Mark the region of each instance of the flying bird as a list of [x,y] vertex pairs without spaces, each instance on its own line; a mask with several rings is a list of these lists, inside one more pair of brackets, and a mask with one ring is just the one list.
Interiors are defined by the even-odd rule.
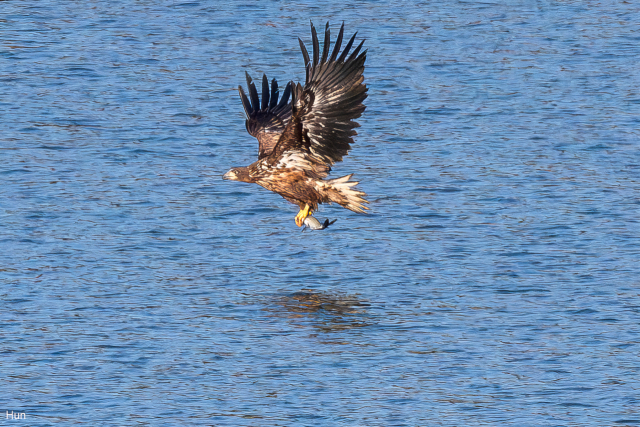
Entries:
[[326,179],[333,164],[340,161],[348,154],[359,124],[355,121],[365,110],[363,103],[368,94],[363,75],[366,51],[362,51],[363,41],[350,53],[356,34],[348,41],[341,53],[344,30],[344,22],[331,52],[330,28],[327,22],[325,29],[324,44],[321,52],[315,27],[311,23],[311,31],[313,47],[311,58],[301,38],[299,42],[306,70],[306,80],[304,85],[288,82],[280,99],[277,81],[273,79],[270,86],[265,74],[262,79],[262,100],[248,72],[245,72],[249,96],[238,86],[239,92],[246,115],[246,128],[249,134],[257,138],[259,143],[258,160],[249,166],[233,168],[223,175],[223,179],[257,184],[280,195],[300,208],[295,218],[296,225],[302,226],[306,218],[318,209],[319,204],[332,202],[357,213],[367,213],[365,193],[353,188],[359,183],[350,180],[353,174],[334,179]]

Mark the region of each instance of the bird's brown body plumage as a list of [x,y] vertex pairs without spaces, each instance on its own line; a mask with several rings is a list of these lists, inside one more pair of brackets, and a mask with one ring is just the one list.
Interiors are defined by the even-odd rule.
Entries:
[[[240,86],[239,91],[247,116],[246,129],[259,140],[258,161],[247,167],[231,169],[224,177],[228,179],[254,183],[279,194],[289,201],[299,206],[301,210],[295,221],[299,226],[311,212],[317,210],[319,204],[334,202],[355,212],[365,213],[365,194],[352,188],[358,183],[350,181],[351,175],[336,179],[326,180],[333,163],[340,161],[348,152],[356,134],[354,129],[360,125],[353,120],[360,116],[365,108],[362,103],[367,96],[367,87],[362,83],[366,51],[360,53],[363,42],[349,55],[355,35],[350,40],[340,55],[340,50],[344,29],[343,24],[330,57],[330,34],[328,23],[325,29],[325,39],[321,58],[315,27],[311,25],[313,45],[313,58],[311,59],[301,39],[300,44],[305,62],[306,72],[306,85],[288,83],[278,103],[278,83],[273,79],[270,92],[266,75],[262,80],[262,100],[261,104],[255,85],[247,73],[248,98]],[[290,94],[293,100],[288,102]]]

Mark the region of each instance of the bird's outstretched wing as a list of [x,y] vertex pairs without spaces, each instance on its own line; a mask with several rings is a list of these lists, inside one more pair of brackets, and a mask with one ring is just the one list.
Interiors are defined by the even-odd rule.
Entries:
[[256,87],[248,73],[246,73],[247,84],[250,100],[246,95],[241,86],[238,86],[239,93],[247,116],[246,123],[246,128],[249,134],[257,138],[259,142],[259,159],[268,156],[273,150],[291,117],[292,111],[289,101],[291,89],[291,83],[287,83],[279,103],[278,100],[279,93],[277,81],[274,78],[271,83],[271,90],[269,90],[269,85],[266,75],[263,75],[262,82],[262,101],[260,101]]
[[282,146],[275,150],[283,152],[289,149],[308,149],[314,157],[328,165],[340,161],[348,152],[359,124],[355,121],[365,110],[363,103],[367,96],[367,88],[363,81],[364,64],[366,59],[366,50],[361,52],[363,41],[350,53],[356,34],[353,35],[341,53],[340,52],[344,31],[343,23],[332,52],[330,54],[330,33],[328,22],[325,28],[325,39],[321,54],[316,29],[311,25],[313,48],[313,55],[311,59],[303,42],[299,40],[306,67],[306,81],[303,88],[299,83],[292,88],[292,109],[294,120],[290,121],[289,127],[299,124],[302,140],[293,141],[294,138],[282,138]]

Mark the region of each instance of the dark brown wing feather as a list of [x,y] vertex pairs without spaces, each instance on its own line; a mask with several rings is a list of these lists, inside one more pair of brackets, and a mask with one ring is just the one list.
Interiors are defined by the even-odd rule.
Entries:
[[277,82],[274,78],[271,83],[271,92],[266,75],[263,75],[262,84],[262,102],[260,102],[257,89],[250,76],[246,73],[247,84],[250,100],[246,95],[240,85],[238,88],[247,118],[246,123],[246,128],[249,134],[257,138],[259,142],[259,159],[268,156],[273,150],[291,117],[292,111],[289,101],[291,89],[291,83],[287,84],[281,99],[278,103],[279,92]]
[[303,43],[299,39],[306,68],[306,81],[304,87],[299,84],[292,89],[292,110],[295,119],[289,122],[289,126],[296,126],[296,122],[301,123],[302,141],[295,138],[283,138],[277,151],[284,152],[290,149],[307,149],[319,160],[329,165],[339,161],[347,154],[353,141],[353,136],[357,134],[354,129],[360,125],[355,121],[365,109],[363,102],[368,94],[363,75],[366,51],[361,52],[363,41],[349,54],[355,39],[355,35],[350,39],[341,55],[338,58],[344,31],[344,23],[341,28],[336,43],[330,56],[330,30],[326,24],[323,50],[321,56],[316,30],[311,23],[313,54],[311,59]]

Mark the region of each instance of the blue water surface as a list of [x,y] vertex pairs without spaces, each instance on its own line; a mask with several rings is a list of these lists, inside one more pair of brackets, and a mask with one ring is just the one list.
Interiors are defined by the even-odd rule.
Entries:
[[[292,2],[136,1],[80,2],[0,2],[0,297],[0,419],[8,425],[425,426],[640,426],[640,222],[640,72],[640,7],[635,2],[521,1],[492,3],[475,1],[387,2],[306,1]],[[305,78],[297,37],[310,44],[309,19],[321,27],[329,20],[335,37],[340,24],[366,40],[369,96],[353,150],[330,176],[354,175],[370,199],[371,215],[360,216],[336,206],[323,207],[316,217],[338,219],[328,230],[300,233],[293,220],[298,208],[258,186],[220,180],[229,167],[248,165],[257,159],[257,142],[246,133],[237,86],[244,83],[244,72],[285,81]],[[25,415],[26,422],[6,419],[4,410]]]

